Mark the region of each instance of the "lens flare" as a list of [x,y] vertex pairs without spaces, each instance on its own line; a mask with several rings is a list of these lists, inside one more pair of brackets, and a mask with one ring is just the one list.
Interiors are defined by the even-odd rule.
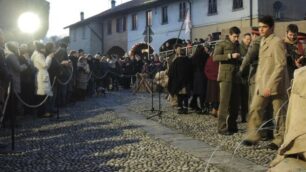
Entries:
[[39,29],[41,25],[39,17],[34,13],[32,12],[26,12],[22,14],[21,14],[19,18],[18,19],[18,26],[19,28],[22,32],[31,34],[36,32]]

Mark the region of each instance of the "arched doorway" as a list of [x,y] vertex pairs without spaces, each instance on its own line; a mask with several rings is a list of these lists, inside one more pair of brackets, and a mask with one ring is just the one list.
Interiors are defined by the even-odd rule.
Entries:
[[[132,56],[137,55],[141,57],[141,58],[148,57],[148,44],[144,43],[138,43],[134,45],[131,49],[131,54]],[[154,49],[150,46],[149,53],[152,54],[154,53]]]
[[[169,39],[162,44],[159,50],[161,51],[159,52],[170,50],[172,50],[174,46],[176,43],[179,44],[183,44],[183,40],[181,39],[175,38],[171,38],[173,39]],[[167,48],[166,45],[168,42],[169,46]]]
[[108,50],[107,54],[109,55],[113,55],[119,57],[120,57],[124,56],[125,52],[121,47],[117,46],[113,46],[112,48]]

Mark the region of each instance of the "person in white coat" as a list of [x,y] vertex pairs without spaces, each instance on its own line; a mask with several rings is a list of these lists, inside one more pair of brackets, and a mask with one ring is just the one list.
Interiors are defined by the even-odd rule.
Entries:
[[[37,71],[36,73],[35,80],[35,81],[37,100],[41,102],[43,99],[44,101],[45,96],[53,96],[51,83],[48,71],[49,66],[50,67],[54,53],[52,53],[46,57],[45,58],[44,52],[45,54],[45,45],[39,42],[35,42],[35,50],[32,55],[31,58],[33,64]],[[39,108],[38,115],[50,116],[50,114],[44,114],[45,112],[45,107],[43,104],[43,106]]]

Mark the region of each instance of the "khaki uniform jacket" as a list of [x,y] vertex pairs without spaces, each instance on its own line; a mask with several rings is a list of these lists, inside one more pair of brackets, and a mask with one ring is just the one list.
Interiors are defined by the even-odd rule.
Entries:
[[218,62],[220,62],[219,67],[219,69],[217,81],[224,81],[231,82],[233,79],[233,73],[235,69],[236,65],[234,64],[239,61],[231,58],[231,53],[232,55],[235,51],[235,46],[229,39],[222,41],[217,44],[216,45],[213,56],[213,61]]
[[248,66],[251,66],[249,73],[248,79],[250,84],[254,84],[255,82],[255,76],[257,69],[258,62],[258,58],[260,46],[260,44],[262,37],[258,37],[254,39],[251,44],[246,55],[245,56],[240,67],[240,71],[243,73],[248,72]]
[[249,47],[244,44],[242,40],[240,44],[240,49],[241,57],[245,57],[246,53],[247,55],[248,49]]
[[265,89],[269,88],[271,92],[271,95],[286,95],[286,91],[289,86],[289,81],[288,76],[286,59],[285,54],[285,49],[283,41],[279,38],[272,34],[266,38],[263,37],[260,44],[259,59],[256,76],[256,88],[255,90],[257,94],[262,95]]

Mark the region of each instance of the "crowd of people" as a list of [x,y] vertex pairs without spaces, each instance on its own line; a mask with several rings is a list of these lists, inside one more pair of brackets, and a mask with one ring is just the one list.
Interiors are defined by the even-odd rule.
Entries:
[[56,111],[57,104],[61,107],[77,101],[83,101],[87,97],[99,94],[103,94],[107,91],[119,90],[119,86],[125,89],[129,89],[136,81],[135,73],[148,73],[153,77],[157,71],[165,70],[166,62],[157,55],[153,55],[148,59],[143,59],[139,56],[130,56],[124,55],[123,57],[111,56],[103,56],[98,53],[96,55],[86,54],[83,49],[73,50],[67,53],[67,46],[63,44],[56,45],[53,43],[44,44],[40,42],[19,45],[15,42],[6,42],[2,41],[1,58],[1,109],[3,109],[7,95],[7,89],[11,81],[10,89],[11,87],[14,93],[7,104],[19,107],[18,109],[8,106],[7,113],[14,113],[9,110],[18,110],[14,114],[21,115],[31,115],[35,114],[40,117],[51,117]]
[[[282,152],[279,152],[281,159],[276,159],[276,162],[288,162],[283,159],[290,158],[295,158],[304,161],[303,163],[290,161],[289,167],[295,164],[304,164],[300,166],[305,168],[305,149],[299,146],[305,143],[305,127],[300,124],[295,126],[300,129],[296,131],[290,122],[292,120],[285,117],[292,112],[286,111],[289,98],[287,92],[290,87],[290,82],[295,80],[297,73],[302,73],[306,64],[305,49],[303,42],[306,39],[305,34],[301,33],[297,25],[291,24],[287,26],[287,31],[283,40],[274,34],[274,19],[270,16],[265,16],[259,19],[259,26],[252,28],[251,33],[244,34],[241,42],[239,42],[239,37],[241,33],[240,29],[234,26],[230,28],[225,40],[218,42],[215,46],[212,52],[209,46],[198,45],[195,51],[191,57],[186,56],[179,44],[175,48],[175,57],[169,68],[169,74],[168,91],[173,97],[177,97],[178,114],[188,114],[188,108],[194,109],[201,114],[208,114],[209,110],[214,109],[211,113],[218,117],[217,133],[221,135],[228,136],[238,132],[238,127],[237,122],[240,116],[241,122],[247,122],[247,130],[242,145],[249,146],[257,145],[260,140],[271,140],[268,149],[277,150],[281,147]],[[295,138],[291,138],[286,144],[286,148],[283,147],[284,139],[288,139],[287,133],[294,133],[294,132],[302,134]],[[303,117],[302,106],[297,109],[290,108],[295,112],[299,112],[293,118],[306,119]],[[294,92],[299,98],[303,97],[303,92],[300,88],[299,92]],[[303,81],[294,81],[300,85]],[[279,167],[274,167],[275,171],[279,170]],[[299,88],[304,87],[301,85],[295,87]],[[278,164],[272,163],[272,167]],[[200,100],[199,104],[197,101],[198,97]]]
[[[50,117],[56,112],[58,107],[84,100],[88,97],[105,93],[105,91],[118,90],[120,86],[126,90],[137,84],[136,73],[145,73],[152,79],[160,72],[165,72],[166,84],[162,84],[169,96],[171,103],[178,107],[177,114],[187,114],[191,110],[202,115],[210,114],[218,119],[217,133],[228,136],[238,132],[237,121],[247,122],[247,131],[242,144],[246,146],[256,145],[261,140],[272,140],[268,146],[269,150],[282,148],[280,161],[287,157],[286,151],[298,144],[289,145],[285,151],[281,146],[286,138],[287,129],[286,122],[286,108],[289,97],[286,90],[290,88],[290,81],[295,79],[295,71],[306,64],[305,49],[301,41],[306,35],[299,35],[298,25],[292,24],[288,25],[284,40],[274,35],[274,19],[268,15],[259,19],[259,26],[253,28],[250,32],[243,35],[241,42],[239,38],[241,32],[238,27],[231,27],[228,34],[224,40],[214,42],[210,34],[208,38],[192,41],[184,41],[173,46],[167,43],[161,47],[159,55],[143,56],[127,52],[123,57],[113,56],[104,56],[99,53],[94,55],[88,54],[81,49],[67,52],[67,45],[61,44],[35,42],[20,45],[15,42],[5,42],[2,31],[0,31],[0,99],[1,115],[5,117],[3,122],[7,121],[15,121],[15,115],[36,115],[40,117]],[[304,159],[306,150],[297,149],[287,156],[297,156]],[[298,138],[299,145],[305,141],[305,131]],[[11,122],[10,125],[16,125]]]

